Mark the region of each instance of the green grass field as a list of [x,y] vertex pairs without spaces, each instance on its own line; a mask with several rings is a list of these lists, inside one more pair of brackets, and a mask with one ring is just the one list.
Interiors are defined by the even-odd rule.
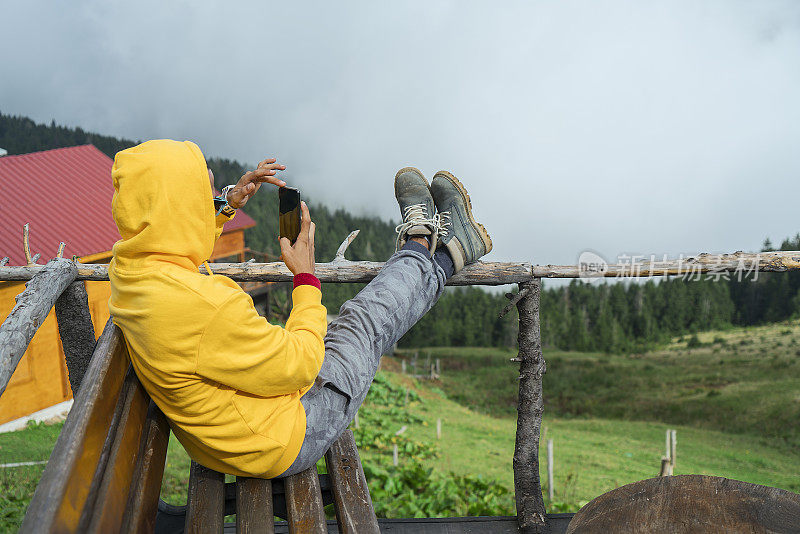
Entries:
[[[544,351],[549,367],[544,379],[546,437],[555,443],[555,498],[549,510],[575,510],[588,500],[620,485],[655,476],[659,470],[666,428],[676,428],[678,440],[676,474],[696,473],[717,475],[800,492],[800,436],[797,423],[800,417],[800,322],[705,333],[694,339],[686,337],[648,354],[622,355]],[[513,513],[513,474],[511,466],[516,422],[517,372],[509,351],[481,348],[437,348],[419,352],[442,360],[442,378],[436,381],[419,380],[401,373],[400,357],[385,358],[380,377],[363,408],[356,434],[365,468],[373,474],[372,493],[391,503],[380,508],[385,515],[407,515],[485,513]],[[44,466],[0,469],[0,531],[16,531]],[[62,424],[38,425],[0,436],[0,463],[42,460],[48,457]],[[189,458],[173,437],[169,447],[162,496],[173,505],[185,503]],[[423,486],[435,486],[441,491],[464,491],[463,496],[446,505],[408,501],[438,500],[434,490],[425,498]],[[478,498],[482,481],[498,483],[485,491],[492,495],[483,508],[470,508],[467,502]],[[393,443],[400,444],[400,465],[395,469],[391,464]],[[408,493],[406,500],[386,498],[394,491]],[[418,488],[402,478],[426,477]],[[436,419],[442,419],[442,440],[436,438]],[[463,475],[479,476],[480,480],[455,478]],[[406,406],[405,388],[412,392]],[[405,425],[407,429],[399,436],[393,435]]]
[[[790,323],[703,333],[697,337],[701,346],[688,348],[690,337],[675,341],[662,349],[644,354],[614,355],[544,351],[548,369],[543,379],[545,413],[555,416],[648,421],[776,438],[796,447],[800,446],[800,321]],[[420,352],[441,359],[443,371],[442,388],[449,398],[477,411],[499,417],[514,417],[516,412],[517,376],[509,359],[514,353],[494,349],[454,348],[438,348]]]
[[[561,418],[546,414],[542,425],[547,428],[545,439],[554,439],[555,497],[557,501],[576,504],[587,501],[615,487],[657,475],[665,446],[665,430],[670,427],[677,430],[676,474],[709,474],[773,486],[800,492],[800,450],[779,440],[744,434],[738,435],[682,425],[665,425],[659,423],[588,418]],[[410,411],[421,417],[424,423],[410,428],[408,437],[428,442],[436,442],[436,418],[443,420],[442,438],[440,444],[441,457],[424,462],[460,473],[480,473],[499,482],[509,488],[513,487],[512,459],[516,424],[515,418],[478,414],[447,398],[441,390],[422,384],[420,388],[424,403],[411,406]],[[546,480],[544,465],[544,447],[540,451],[542,481]]]

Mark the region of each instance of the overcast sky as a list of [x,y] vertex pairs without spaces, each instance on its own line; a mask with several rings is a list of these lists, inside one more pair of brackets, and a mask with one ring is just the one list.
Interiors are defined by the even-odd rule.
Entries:
[[574,264],[581,250],[592,249],[612,260],[622,253],[663,254],[756,250],[766,236],[778,241],[800,230],[800,1],[578,2],[424,2],[402,2],[230,2],[4,2],[2,7],[0,111],[134,139],[167,138],[195,140],[207,155],[228,157],[251,163],[274,154],[288,166],[288,179],[315,200],[392,220],[399,218],[391,182],[398,167],[416,165],[430,178],[439,168],[453,171],[470,190],[476,215],[491,233],[496,248],[489,259]]

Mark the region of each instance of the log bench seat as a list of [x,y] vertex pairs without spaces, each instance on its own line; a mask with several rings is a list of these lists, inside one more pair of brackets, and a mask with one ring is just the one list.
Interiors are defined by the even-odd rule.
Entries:
[[339,533],[378,533],[379,529],[352,432],[347,430],[325,455],[328,475],[318,475],[315,467],[284,479],[269,480],[237,476],[236,482],[225,483],[225,475],[191,462],[187,506],[170,506],[159,499],[170,432],[168,421],[148,395],[133,371],[121,330],[109,322],[98,342],[79,391],[35,492],[20,531],[24,533],[86,532],[91,533],[130,532],[188,533],[223,532],[225,515],[236,515],[235,532],[258,533],[275,533],[274,515],[285,518],[290,533],[328,533],[324,505],[334,504]]

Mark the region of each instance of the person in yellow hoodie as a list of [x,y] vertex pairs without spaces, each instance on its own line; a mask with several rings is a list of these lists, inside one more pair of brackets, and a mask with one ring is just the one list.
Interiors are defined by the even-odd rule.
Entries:
[[327,327],[320,282],[314,274],[314,225],[303,202],[301,233],[294,245],[284,238],[280,243],[282,258],[294,275],[293,306],[285,328],[270,324],[256,312],[251,298],[230,278],[212,274],[206,262],[225,223],[263,184],[285,185],[276,173],[286,168],[270,158],[223,191],[222,206],[216,207],[205,158],[195,143],[156,139],[117,153],[112,170],[113,186],[112,213],[122,239],[115,244],[109,270],[112,291],[109,305],[114,322],[123,332],[137,377],[169,420],[174,433],[194,460],[209,468],[234,475],[270,478],[296,473],[313,465],[350,423],[367,394],[382,354],[422,317],[441,295],[448,277],[491,250],[491,241],[483,226],[474,220],[468,195],[462,184],[452,175],[441,170],[430,185],[419,170],[405,167],[395,176],[395,191],[404,221],[398,227],[398,250],[372,282],[342,307],[338,318]]

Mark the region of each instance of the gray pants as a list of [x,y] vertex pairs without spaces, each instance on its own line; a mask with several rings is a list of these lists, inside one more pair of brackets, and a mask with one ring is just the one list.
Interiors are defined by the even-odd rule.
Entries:
[[325,453],[351,422],[367,394],[377,370],[381,356],[390,348],[433,306],[444,290],[446,275],[445,270],[424,251],[424,247],[415,243],[394,254],[385,265],[376,278],[354,297],[342,306],[338,318],[329,325],[325,341],[325,358],[314,384],[301,400],[306,412],[306,432],[303,444],[297,458],[281,477],[300,472],[314,465]]

